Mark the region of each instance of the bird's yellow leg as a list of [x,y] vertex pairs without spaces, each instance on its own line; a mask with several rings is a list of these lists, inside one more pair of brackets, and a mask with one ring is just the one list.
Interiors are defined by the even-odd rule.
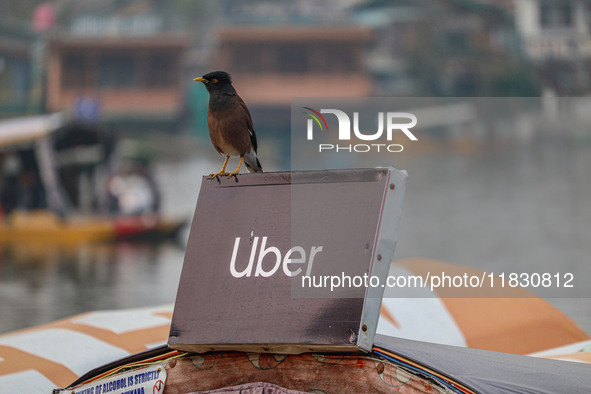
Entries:
[[210,179],[214,179],[221,175],[227,175],[227,173],[225,171],[226,166],[230,156],[226,156],[225,162],[224,163],[220,172],[214,174],[210,174]]
[[229,177],[234,176],[238,174],[239,174],[240,169],[244,159],[242,158],[244,157],[240,157],[240,160],[238,165],[235,171],[227,174],[227,178],[231,178]]

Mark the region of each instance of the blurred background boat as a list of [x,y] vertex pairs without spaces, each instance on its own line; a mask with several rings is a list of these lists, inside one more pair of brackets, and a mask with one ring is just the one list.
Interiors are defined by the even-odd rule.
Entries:
[[122,158],[116,137],[95,124],[78,122],[66,122],[62,113],[50,114],[0,120],[0,214],[0,241],[27,242],[69,242],[168,237],[175,236],[185,223],[184,219],[168,219],[160,216],[160,192],[151,173],[149,160],[142,158]]

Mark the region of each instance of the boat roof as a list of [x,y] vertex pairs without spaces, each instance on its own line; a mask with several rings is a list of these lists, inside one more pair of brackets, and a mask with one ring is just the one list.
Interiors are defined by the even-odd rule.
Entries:
[[484,393],[503,392],[550,393],[568,393],[581,392],[582,389],[591,387],[591,377],[588,364],[573,362],[568,362],[496,352],[430,343],[386,336],[377,333],[374,350],[388,349],[377,353],[389,354],[392,350],[397,356],[406,358],[424,365],[428,365],[430,369],[443,372],[448,376],[453,376],[456,380],[478,392]]
[[65,121],[63,113],[57,113],[37,115],[6,119],[0,120],[0,147],[15,145],[29,142],[33,142],[45,137],[63,125]]

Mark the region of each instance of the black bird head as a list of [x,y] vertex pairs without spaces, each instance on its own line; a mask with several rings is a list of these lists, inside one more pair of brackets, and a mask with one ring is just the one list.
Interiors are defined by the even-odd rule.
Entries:
[[231,85],[232,82],[231,77],[227,72],[221,71],[216,71],[205,74],[201,77],[193,79],[196,81],[203,82],[207,90],[210,92],[217,90],[221,90]]

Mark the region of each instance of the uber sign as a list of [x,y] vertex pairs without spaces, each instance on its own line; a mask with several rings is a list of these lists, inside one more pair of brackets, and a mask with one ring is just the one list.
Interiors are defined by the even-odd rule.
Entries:
[[189,237],[172,321],[169,344],[173,348],[190,351],[230,350],[284,353],[298,353],[312,351],[334,351],[371,350],[378,320],[385,280],[394,251],[407,173],[390,168],[247,174],[230,179],[211,180],[204,176]]

